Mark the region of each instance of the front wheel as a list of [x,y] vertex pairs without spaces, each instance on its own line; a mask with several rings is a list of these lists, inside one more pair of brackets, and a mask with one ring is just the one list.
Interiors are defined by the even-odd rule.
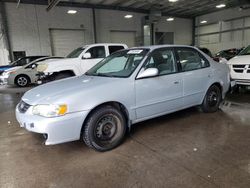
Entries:
[[30,84],[30,80],[29,77],[24,75],[19,75],[21,76],[17,76],[15,80],[15,84],[20,87],[25,87],[29,85]]
[[94,111],[87,120],[83,128],[83,133],[82,131],[83,139],[84,141],[87,146],[94,149],[98,151],[107,151],[112,149],[118,146],[122,141],[124,137],[126,130],[126,121],[123,114],[117,109],[111,106],[103,106]]
[[220,104],[222,100],[222,95],[221,91],[219,87],[215,85],[212,85],[208,90],[206,94],[202,104],[201,107],[202,111],[205,112],[209,113],[216,112],[219,108]]

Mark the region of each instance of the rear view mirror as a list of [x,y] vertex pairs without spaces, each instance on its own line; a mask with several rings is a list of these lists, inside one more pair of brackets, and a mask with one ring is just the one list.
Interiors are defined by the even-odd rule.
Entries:
[[137,79],[143,78],[147,78],[151,77],[158,76],[159,72],[160,71],[156,68],[149,68],[140,73],[139,74],[137,77]]
[[83,54],[82,59],[90,59],[91,57],[91,53],[87,52]]

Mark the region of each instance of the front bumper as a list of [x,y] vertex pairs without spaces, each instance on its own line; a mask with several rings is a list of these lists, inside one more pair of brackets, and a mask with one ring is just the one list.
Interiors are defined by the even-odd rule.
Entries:
[[7,84],[8,76],[0,75],[0,84],[3,85]]
[[243,85],[250,86],[250,80],[244,79],[237,79],[233,80],[235,83],[235,85]]
[[51,145],[78,140],[80,139],[81,129],[84,121],[88,113],[88,111],[84,111],[72,113],[67,114],[63,116],[51,118],[47,118],[35,115],[32,114],[32,105],[25,113],[21,113],[18,108],[17,106],[16,111],[16,118],[20,125],[20,127],[24,128],[28,131],[47,135],[47,139],[46,140],[45,145]]

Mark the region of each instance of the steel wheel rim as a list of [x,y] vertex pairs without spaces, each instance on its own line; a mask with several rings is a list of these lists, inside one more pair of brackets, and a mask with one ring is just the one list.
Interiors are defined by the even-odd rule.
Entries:
[[105,146],[108,144],[115,142],[119,136],[118,131],[121,130],[121,122],[119,118],[115,115],[111,114],[106,114],[99,118],[96,124],[94,131],[94,135],[96,142],[100,145]]
[[17,83],[21,86],[23,86],[27,85],[28,80],[24,77],[20,77],[17,79]]

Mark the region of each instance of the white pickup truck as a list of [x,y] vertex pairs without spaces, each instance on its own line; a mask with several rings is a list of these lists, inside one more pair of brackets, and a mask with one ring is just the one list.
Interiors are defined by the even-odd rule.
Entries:
[[116,43],[100,43],[98,44],[93,44],[80,47],[72,51],[66,58],[42,63],[38,65],[37,70],[39,73],[39,82],[42,83],[46,82],[60,79],[68,77],[81,75],[83,74],[103,59],[111,54],[115,52],[129,47],[126,46],[128,45]]

